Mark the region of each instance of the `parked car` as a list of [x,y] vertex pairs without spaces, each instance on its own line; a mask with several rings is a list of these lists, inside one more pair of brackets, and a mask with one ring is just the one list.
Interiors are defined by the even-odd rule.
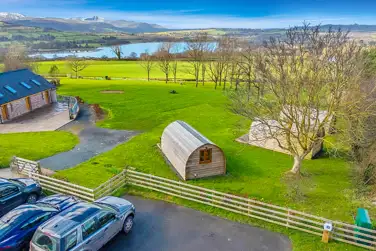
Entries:
[[59,213],[80,202],[79,200],[72,196],[60,195],[54,195],[52,196],[46,197],[38,201],[34,204],[27,204],[19,206],[0,218],[0,250],[12,251],[21,250],[29,250],[29,244],[35,231],[40,225]]
[[0,178],[0,216],[2,216],[14,208],[26,202],[31,203],[35,203],[40,196],[42,191],[41,186],[35,180],[27,178],[10,179],[6,179]]
[[118,197],[107,196],[98,200],[93,203],[79,203],[40,226],[34,235],[30,245],[30,250],[33,251],[94,251],[98,250],[102,247],[117,234],[122,231],[126,234],[131,231],[135,214],[135,208],[133,204],[126,200]]

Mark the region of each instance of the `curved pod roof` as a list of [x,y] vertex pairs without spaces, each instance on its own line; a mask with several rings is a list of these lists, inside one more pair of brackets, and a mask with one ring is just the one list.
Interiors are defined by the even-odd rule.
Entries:
[[183,121],[174,121],[166,127],[162,134],[161,141],[161,149],[170,162],[177,170],[181,174],[185,173],[186,164],[193,152],[199,148],[210,145],[220,148],[188,124]]

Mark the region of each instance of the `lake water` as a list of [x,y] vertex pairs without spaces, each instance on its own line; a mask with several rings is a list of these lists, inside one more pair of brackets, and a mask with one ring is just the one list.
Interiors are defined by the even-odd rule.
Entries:
[[[64,57],[72,56],[74,55],[78,57],[103,58],[102,57],[112,58],[116,58],[110,47],[101,47],[95,50],[85,51],[65,51],[57,52],[41,53],[37,53],[30,56],[37,57],[43,57],[49,59]],[[123,54],[123,57],[128,57],[134,51],[138,56],[143,53],[147,50],[151,54],[156,52],[159,48],[162,43],[160,42],[152,42],[148,43],[141,43],[129,44],[121,45],[122,50]],[[177,43],[176,52],[184,52],[186,46],[184,42]]]

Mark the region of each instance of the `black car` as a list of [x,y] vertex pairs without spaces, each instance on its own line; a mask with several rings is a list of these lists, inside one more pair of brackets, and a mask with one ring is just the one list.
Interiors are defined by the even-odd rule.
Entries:
[[31,240],[34,233],[39,226],[59,213],[80,202],[79,200],[72,196],[57,194],[58,195],[49,196],[42,199],[33,204],[29,204],[21,205],[12,210],[0,218],[0,250],[12,251],[29,250],[29,243]]
[[2,216],[11,210],[20,205],[26,203],[35,203],[41,195],[42,191],[41,187],[35,180],[27,178],[7,179],[0,178],[0,216]]

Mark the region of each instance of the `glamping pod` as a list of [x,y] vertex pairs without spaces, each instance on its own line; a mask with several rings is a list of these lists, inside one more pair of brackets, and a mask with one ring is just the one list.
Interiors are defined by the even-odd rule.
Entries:
[[175,121],[168,125],[163,132],[161,139],[161,149],[169,163],[183,180],[187,180],[226,174],[226,160],[223,152],[219,147],[209,140],[188,124],[182,121]]

